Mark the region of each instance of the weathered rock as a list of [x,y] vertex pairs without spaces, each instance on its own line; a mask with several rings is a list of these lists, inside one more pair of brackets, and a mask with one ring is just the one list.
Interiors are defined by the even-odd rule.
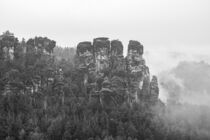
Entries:
[[143,45],[139,42],[134,40],[130,40],[128,46],[128,53],[132,52],[130,53],[134,54],[135,53],[137,55],[143,55]]
[[149,76],[145,76],[143,79],[143,83],[142,88],[138,94],[138,100],[142,102],[146,102],[145,103],[149,102],[150,96],[149,92],[150,94],[150,77]]
[[95,54],[96,66],[96,70],[97,72],[101,72],[106,71],[109,67],[109,62],[110,46],[110,42],[108,38],[102,37],[100,38],[95,38],[93,41],[93,45],[95,53],[93,54]]
[[93,55],[93,45],[92,47],[91,42],[87,41],[83,41],[85,42],[80,42],[77,46],[77,55],[80,56],[86,55],[89,54]]
[[87,42],[87,41],[85,42],[80,42],[77,46],[77,51],[78,61],[78,66],[77,66],[81,72],[81,74],[83,78],[83,82],[80,84],[84,85],[82,89],[84,90],[82,91],[86,93],[84,94],[89,94],[89,92],[96,88],[94,87],[95,88],[88,86],[93,83],[94,83],[96,78],[95,75],[95,64],[93,46],[92,47],[91,42]]
[[116,76],[117,75],[121,77],[123,77],[126,73],[126,62],[124,57],[123,56],[123,46],[121,42],[122,41],[117,40],[113,40],[112,42],[111,40],[111,50],[110,63],[110,67],[112,75],[112,76]]
[[132,73],[133,73],[137,72],[142,71],[144,64],[145,66],[145,61],[142,57],[143,53],[143,46],[137,41],[131,41],[133,40],[129,41],[128,50],[127,58],[128,64],[128,70]]
[[8,32],[10,31],[8,31],[4,32],[1,36],[0,34],[0,58],[6,60],[13,60],[14,56],[14,51],[15,49],[18,45],[18,39],[13,35],[15,34]]
[[[54,47],[56,46],[56,42],[55,41],[50,39],[46,37],[34,37],[36,38],[32,38],[28,40],[26,44],[27,44],[27,46],[38,54],[42,54],[51,55],[53,52]],[[29,51],[29,49],[25,50],[28,51]]]
[[123,46],[121,42],[122,41],[116,40],[112,40],[111,43],[111,48],[110,65],[110,73],[111,86],[112,86],[111,88],[113,91],[115,95],[115,99],[118,105],[120,105],[127,100],[127,98],[126,94],[128,93],[127,90],[127,78],[126,63],[125,59],[123,55]]
[[[142,97],[139,95],[143,93],[141,92],[147,92],[148,84],[145,83],[148,82],[149,77],[149,73],[147,68],[145,64],[145,61],[142,56],[143,54],[143,45],[140,44],[140,42],[131,40],[132,41],[129,41],[127,59],[127,70],[129,77],[128,75],[129,87],[129,92],[133,98],[133,99],[138,100],[139,97]],[[143,82],[145,82],[144,87],[144,91],[143,88]],[[146,78],[148,80],[143,80]]]
[[100,99],[103,106],[107,108],[111,108],[117,105],[115,98],[115,94],[114,93],[112,89],[111,91],[111,84],[109,80],[107,79],[106,78],[102,84],[102,89],[100,91]]
[[111,55],[114,56],[123,56],[123,46],[121,41],[117,40],[112,40],[111,43]]
[[77,46],[77,54],[79,58],[79,68],[82,69],[86,70],[87,71],[95,71],[95,65],[94,61],[93,46],[92,47],[91,42],[80,42]]
[[111,88],[113,92],[115,95],[115,100],[116,100],[118,105],[120,105],[124,103],[126,101],[127,101],[128,96],[127,93],[128,95],[127,87],[127,83],[126,78],[119,76],[113,76],[111,79]]
[[158,99],[159,93],[158,81],[156,76],[153,76],[150,84],[150,100],[151,104],[153,104],[157,103]]
[[82,42],[78,44],[77,49],[77,55],[79,58],[79,64],[84,73],[83,83],[87,88],[89,92],[91,100],[95,100],[99,102],[104,106],[111,107],[122,104],[127,101],[131,102],[135,101],[142,102],[155,102],[158,98],[158,91],[157,78],[153,77],[152,81],[150,83],[150,74],[149,69],[146,65],[145,61],[143,57],[143,46],[140,42],[131,40],[128,46],[128,53],[126,58],[124,58],[123,53],[123,47],[122,43],[118,40],[109,41],[108,38],[97,38],[93,40],[93,47],[90,42]]

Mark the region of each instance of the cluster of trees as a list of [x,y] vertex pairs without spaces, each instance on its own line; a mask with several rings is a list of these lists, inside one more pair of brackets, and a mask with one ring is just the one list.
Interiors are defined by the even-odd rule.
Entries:
[[[42,45],[35,45],[36,40],[41,40],[41,42],[48,38],[34,38],[27,41],[22,40],[21,42],[17,41],[16,44],[14,54],[14,59],[0,59],[0,139],[3,140],[84,140],[160,140],[168,139],[173,140],[195,139],[205,138],[207,137],[201,137],[192,130],[182,131],[178,129],[174,129],[175,122],[165,123],[165,118],[164,107],[158,108],[148,108],[138,103],[129,104],[125,103],[121,106],[114,107],[108,109],[94,100],[89,100],[88,97],[83,94],[78,86],[80,82],[80,77],[81,75],[74,66],[74,61],[67,59],[57,59],[57,56],[49,55],[52,53],[55,46],[55,42],[47,43],[47,48],[49,53],[42,53],[46,44]],[[2,47],[10,47],[6,44],[2,45],[3,40],[0,40],[1,53],[3,54]],[[59,48],[60,51],[53,54],[59,54],[59,58],[62,56],[62,52],[66,52]],[[40,47],[37,52],[36,46]],[[48,46],[50,44],[53,46]]]

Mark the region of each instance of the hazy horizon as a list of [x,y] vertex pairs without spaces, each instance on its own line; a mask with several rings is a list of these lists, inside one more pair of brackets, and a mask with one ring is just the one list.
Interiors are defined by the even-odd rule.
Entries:
[[210,15],[210,1],[206,0],[175,0],[171,1],[163,0],[112,0],[90,0],[86,1],[78,0],[20,0],[16,1],[8,0],[1,0],[1,4],[0,15],[1,19],[0,26],[0,33],[9,30],[14,33],[19,39],[23,38],[27,39],[36,36],[46,36],[56,41],[58,46],[67,47],[75,47],[78,42],[86,40],[91,41],[96,37],[104,36],[113,39],[117,39],[121,40],[126,49],[129,40],[139,40],[147,49],[157,49],[161,47],[165,49],[184,48],[206,48],[210,46],[210,42],[209,38],[210,34]]

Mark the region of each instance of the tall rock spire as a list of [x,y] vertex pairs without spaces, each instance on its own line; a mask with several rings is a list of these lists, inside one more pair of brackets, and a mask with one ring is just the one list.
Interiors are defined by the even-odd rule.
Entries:
[[159,93],[158,80],[156,76],[153,76],[150,84],[150,103],[152,104],[156,104],[158,100]]
[[93,40],[93,44],[96,63],[96,71],[100,73],[105,70],[109,68],[109,63],[110,47],[110,42],[108,38],[102,37],[100,38],[96,38]]
[[77,46],[77,53],[79,60],[79,64],[80,68],[85,70],[89,71],[95,68],[94,56],[94,52],[93,47],[91,44],[91,42],[86,41],[84,42],[80,42]]
[[136,102],[154,104],[150,102],[156,102],[158,98],[159,90],[158,91],[157,77],[153,76],[152,81],[150,81],[150,74],[149,69],[143,57],[144,49],[143,45],[139,42],[134,40],[130,40],[128,46],[128,52],[126,57],[123,56],[123,46],[121,41],[117,40],[112,40],[111,43],[107,37],[102,37],[93,39],[93,45],[91,45],[91,42],[82,42],[78,44],[77,49],[77,56],[79,59],[79,67],[81,71],[82,69],[84,89],[86,89],[86,93],[91,95],[89,97],[97,97],[97,99],[100,99],[101,104],[110,106],[111,105],[120,105],[128,100],[129,103]]
[[84,42],[80,42],[77,46],[77,54],[78,62],[77,67],[78,67],[81,74],[81,76],[83,80],[80,84],[81,90],[87,95],[90,91],[90,85],[95,82],[95,65],[94,50],[92,45],[91,42],[85,41]]
[[129,84],[129,92],[131,99],[131,100],[135,100],[138,101],[142,93],[145,92],[145,91],[149,85],[145,83],[149,83],[149,72],[146,66],[145,61],[143,58],[143,46],[140,42],[132,40],[130,40],[128,46],[127,63],[128,80]]

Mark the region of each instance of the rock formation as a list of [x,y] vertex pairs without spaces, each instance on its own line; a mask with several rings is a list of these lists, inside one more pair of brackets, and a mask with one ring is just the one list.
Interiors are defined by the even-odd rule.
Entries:
[[149,68],[146,66],[145,61],[142,55],[143,55],[143,46],[140,42],[132,40],[130,41],[129,42],[128,47],[127,62],[128,83],[129,92],[130,96],[130,101],[138,101],[140,100],[145,101],[145,99],[147,95],[149,92],[150,81],[150,77]]
[[157,101],[159,94],[159,90],[157,77],[155,76],[153,76],[150,84],[150,95],[149,93],[150,97],[150,100],[151,104],[157,103],[158,99]]
[[32,40],[32,38],[28,40],[26,44],[28,45],[26,46],[28,46],[26,51],[35,51],[37,55],[38,54],[42,54],[51,55],[53,52],[54,47],[56,46],[56,42],[53,40],[51,40],[46,37],[36,37],[34,38]]
[[128,94],[127,87],[127,73],[126,60],[123,55],[123,47],[122,43],[118,40],[115,40],[111,41],[111,47],[110,64],[110,73],[111,87],[115,95],[115,99],[117,104],[122,104],[127,98],[127,92]]
[[139,41],[130,40],[128,46],[128,52],[126,57],[123,56],[123,46],[120,40],[113,40],[110,42],[108,38],[103,37],[99,38],[95,38],[92,45],[91,42],[83,42],[79,43],[77,47],[77,51],[78,63],[77,68],[81,71],[83,79],[83,88],[85,89],[85,93],[92,99],[99,99],[102,105],[108,107],[113,107],[122,104],[126,102],[132,103],[133,102],[139,102],[147,104],[155,104],[158,99],[159,90],[158,88],[157,77],[153,76],[152,80],[150,82],[150,74],[149,69],[146,65],[143,56],[143,46]]
[[96,87],[94,86],[92,87],[91,85],[95,84],[95,78],[96,80],[95,74],[96,76],[95,72],[96,66],[95,68],[95,63],[94,50],[92,45],[91,42],[87,42],[87,41],[85,42],[80,42],[77,46],[77,47],[78,65],[79,69],[82,74],[82,79],[83,79],[80,86],[82,89],[83,93],[89,94],[88,93]]
[[17,47],[18,43],[18,39],[13,35],[15,34],[8,32],[10,31],[8,31],[4,32],[1,36],[0,34],[0,59],[7,60],[13,60],[14,56],[14,52],[16,47]]
[[96,71],[97,73],[101,73],[101,74],[105,73],[106,69],[107,71],[109,67],[109,63],[110,47],[110,40],[109,42],[108,38],[95,38],[93,41],[94,52],[96,64]]
[[111,41],[111,48],[110,63],[110,68],[112,72],[110,72],[114,75],[118,75],[118,74],[126,71],[126,65],[125,61],[126,62],[123,55],[123,47],[122,43],[118,40],[115,40]]

